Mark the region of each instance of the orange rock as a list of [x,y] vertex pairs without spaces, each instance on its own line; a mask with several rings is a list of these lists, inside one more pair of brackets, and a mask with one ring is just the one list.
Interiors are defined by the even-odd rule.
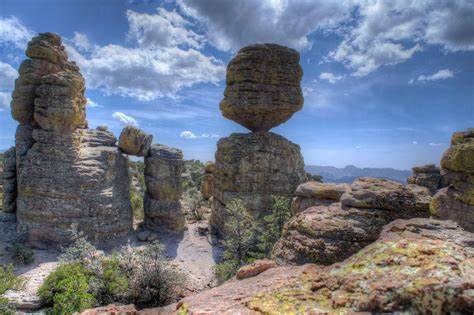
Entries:
[[236,278],[240,280],[241,279],[243,279],[253,277],[271,268],[273,268],[277,266],[275,262],[273,260],[263,259],[261,260],[257,260],[251,264],[242,267],[237,271]]

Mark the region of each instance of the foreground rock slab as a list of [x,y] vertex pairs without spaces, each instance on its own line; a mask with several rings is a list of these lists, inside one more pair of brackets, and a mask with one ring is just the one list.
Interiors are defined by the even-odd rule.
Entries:
[[312,206],[323,205],[328,205],[335,202],[338,202],[344,193],[350,191],[350,185],[344,184],[323,183],[315,181],[311,181],[299,185],[295,192],[295,196],[292,201],[291,210],[294,215]]

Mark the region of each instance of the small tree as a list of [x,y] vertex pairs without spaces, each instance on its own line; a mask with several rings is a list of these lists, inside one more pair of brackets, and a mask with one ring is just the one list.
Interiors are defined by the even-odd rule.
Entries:
[[239,198],[231,200],[226,209],[226,220],[225,225],[226,237],[224,241],[224,245],[225,249],[222,256],[223,260],[221,263],[216,266],[216,276],[221,281],[225,280],[233,276],[238,269],[243,265],[247,263],[252,259],[251,254],[255,246],[256,233],[254,217],[247,211],[243,202]]
[[260,228],[259,238],[259,242],[258,247],[261,253],[265,257],[269,257],[274,245],[278,240],[281,236],[285,223],[291,218],[291,214],[290,205],[291,201],[289,198],[282,196],[273,196],[273,202],[272,211],[270,215],[264,216],[263,220],[263,224]]

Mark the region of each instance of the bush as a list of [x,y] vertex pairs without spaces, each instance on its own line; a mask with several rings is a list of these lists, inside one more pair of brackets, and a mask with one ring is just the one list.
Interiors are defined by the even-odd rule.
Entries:
[[34,253],[32,249],[22,243],[18,242],[16,242],[10,247],[8,247],[8,251],[9,251],[12,259],[17,263],[25,265],[31,264],[34,260]]
[[71,314],[75,312],[79,312],[87,308],[93,307],[95,302],[94,296],[89,291],[89,283],[91,276],[87,269],[79,263],[66,263],[61,265],[47,277],[42,285],[38,290],[38,294],[44,304],[53,307],[47,312],[53,314]]
[[134,219],[138,221],[143,221],[144,217],[143,197],[143,193],[140,193],[132,184],[130,187],[130,200],[132,208],[133,214]]
[[78,230],[76,225],[73,225],[71,231],[71,238],[73,241],[72,245],[64,249],[63,248],[63,253],[59,256],[59,260],[63,262],[73,262],[85,264],[85,262],[91,262],[97,254],[97,249],[89,242],[84,234]]
[[241,266],[251,262],[254,259],[253,250],[257,248],[256,239],[256,227],[254,218],[246,209],[242,200],[238,199],[231,200],[226,209],[226,220],[225,225],[226,237],[223,243],[225,249],[222,256],[223,262],[215,266],[215,272],[217,279],[221,282],[232,277]]
[[184,193],[184,200],[186,205],[188,206],[189,212],[193,219],[199,221],[204,219],[204,214],[201,209],[201,208],[203,201],[202,194],[197,188],[193,187],[189,189]]
[[15,313],[11,307],[10,309],[9,301],[5,298],[1,297],[6,291],[11,290],[19,290],[23,288],[24,284],[24,279],[15,275],[13,271],[13,264],[6,267],[0,265],[0,314],[10,315]]

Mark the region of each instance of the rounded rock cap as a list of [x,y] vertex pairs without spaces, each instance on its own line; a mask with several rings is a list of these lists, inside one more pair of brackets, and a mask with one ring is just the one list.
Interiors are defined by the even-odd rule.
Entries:
[[226,79],[227,86],[224,93],[224,98],[219,105],[223,116],[238,123],[254,132],[261,131],[268,131],[272,128],[288,120],[293,114],[301,109],[303,104],[303,97],[300,83],[303,72],[299,62],[299,54],[296,50],[275,44],[257,44],[242,48],[228,65]]

